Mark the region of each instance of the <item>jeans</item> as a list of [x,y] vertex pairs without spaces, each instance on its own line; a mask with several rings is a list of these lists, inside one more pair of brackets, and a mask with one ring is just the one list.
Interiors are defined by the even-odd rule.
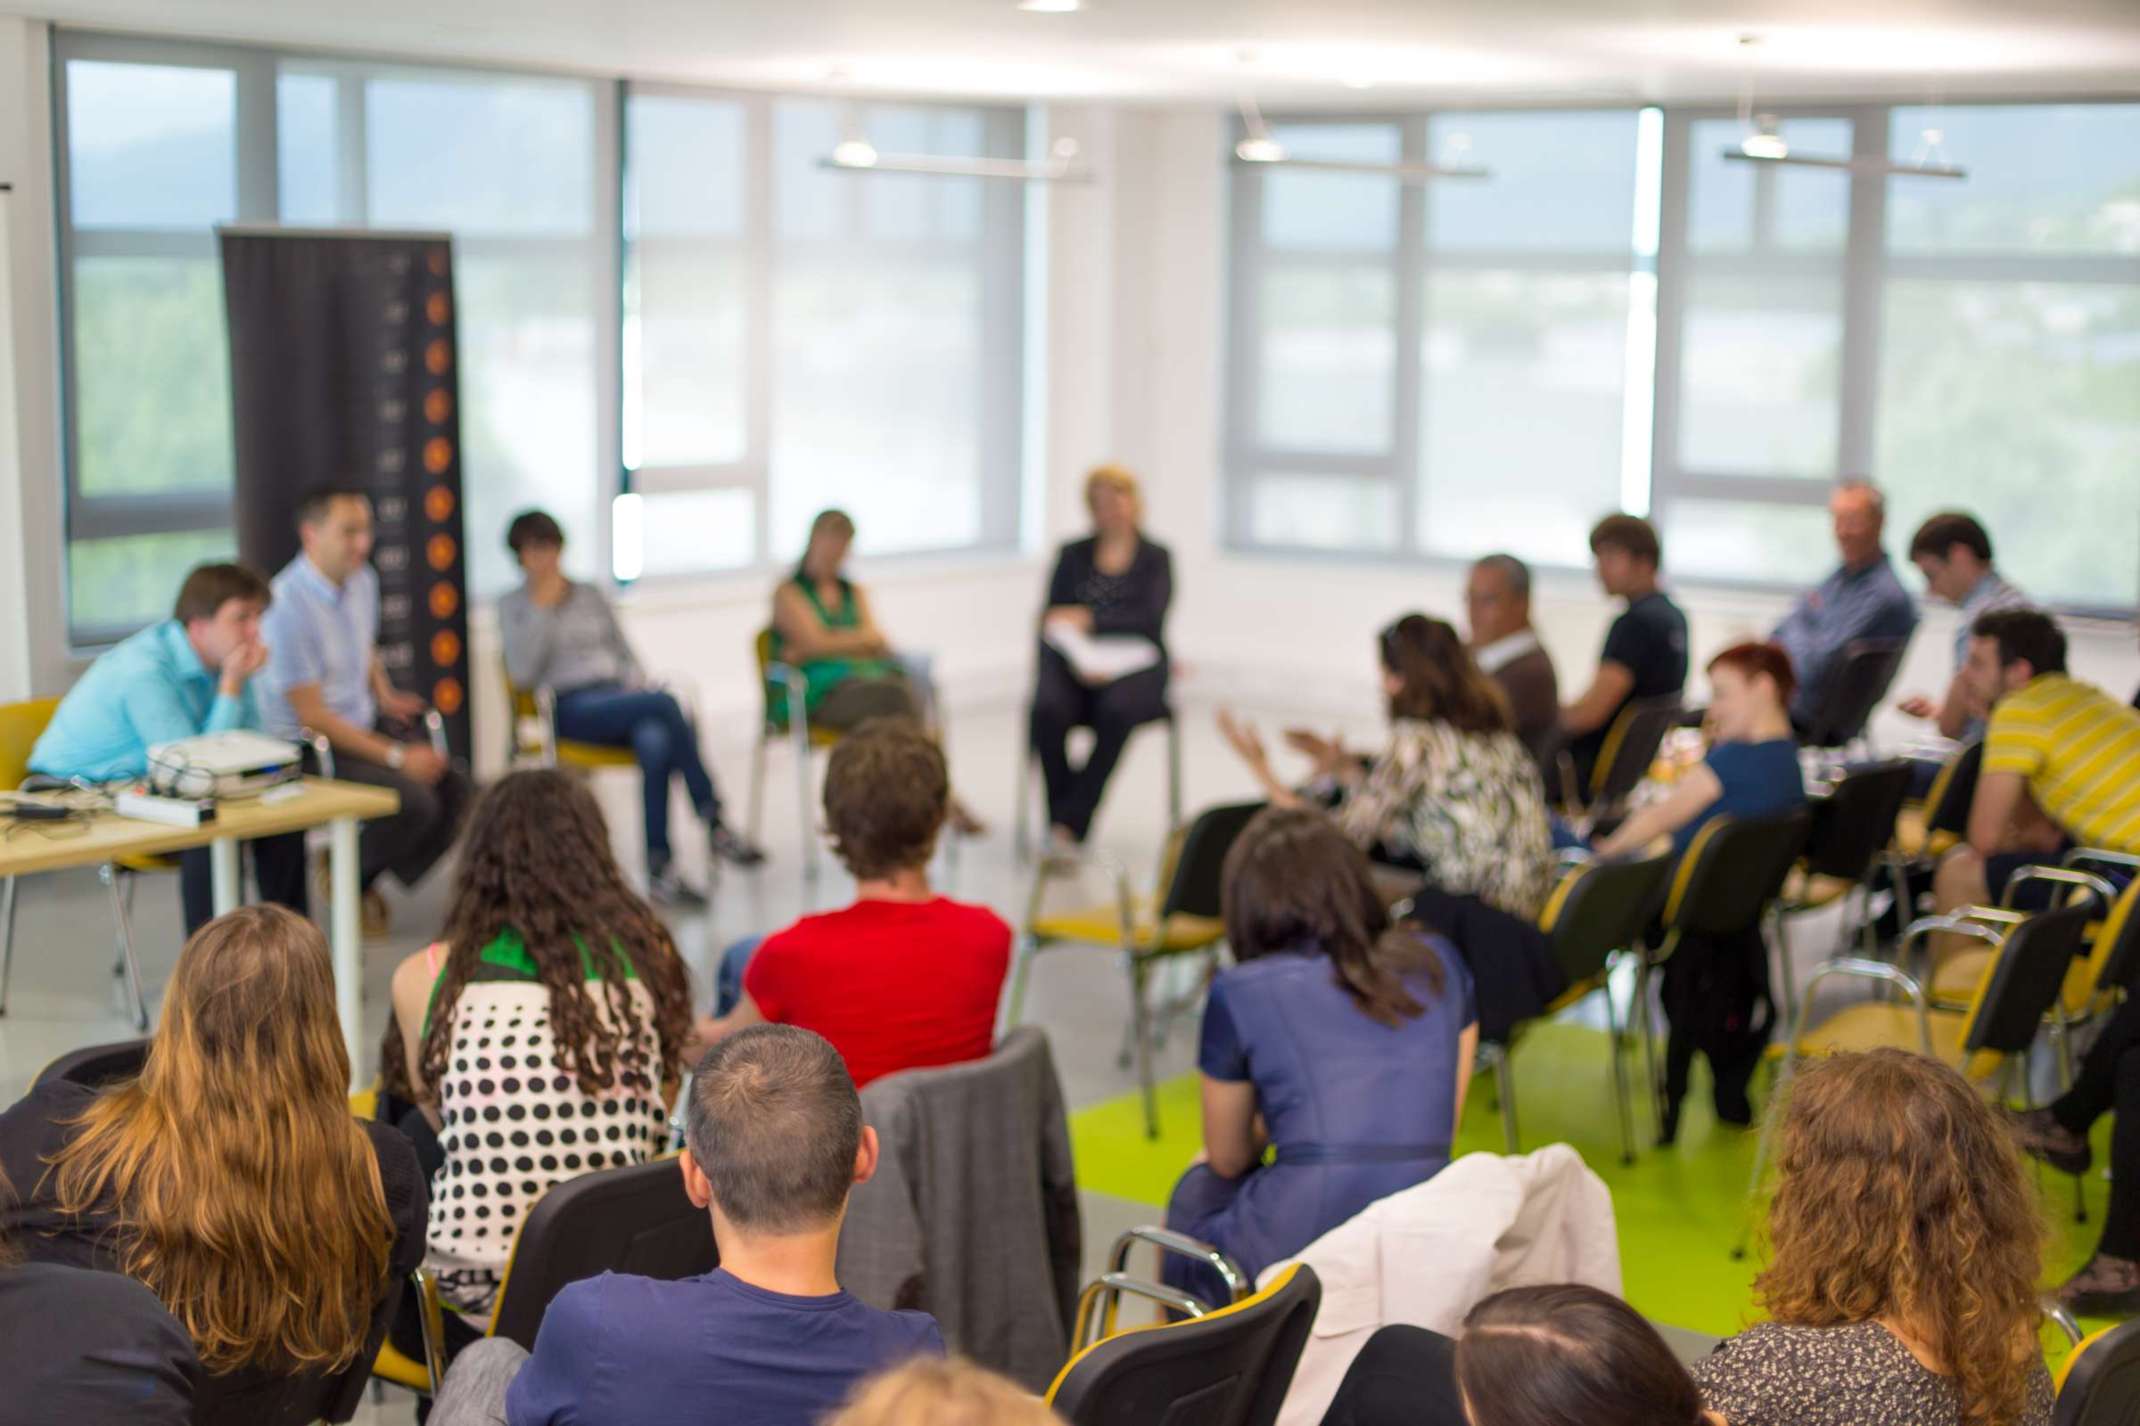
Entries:
[[608,682],[557,693],[554,715],[558,737],[575,741],[632,749],[642,772],[645,846],[649,869],[658,871],[670,862],[669,801],[671,777],[681,775],[695,811],[712,827],[721,821],[721,802],[701,755],[697,731],[673,695],[659,689],[630,689]]
[[727,1016],[743,997],[743,978],[750,960],[764,938],[753,936],[738,940],[724,950],[716,974],[716,998],[713,1012],[716,1017]]
[[455,1358],[434,1400],[428,1419],[430,1426],[503,1426],[507,1419],[505,1407],[506,1393],[513,1379],[529,1359],[528,1351],[506,1338],[486,1338],[468,1347]]

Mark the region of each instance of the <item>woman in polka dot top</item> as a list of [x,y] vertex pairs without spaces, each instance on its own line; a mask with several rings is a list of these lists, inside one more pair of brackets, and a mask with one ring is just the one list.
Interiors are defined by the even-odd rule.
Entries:
[[472,815],[442,941],[404,960],[393,976],[393,1001],[408,1090],[438,1135],[445,1159],[433,1177],[426,1263],[437,1272],[445,1305],[470,1317],[488,1319],[520,1223],[549,1186],[582,1173],[641,1162],[663,1151],[692,1017],[687,974],[665,925],[627,883],[610,852],[606,826],[590,792],[566,774],[542,770],[515,772],[491,788]]

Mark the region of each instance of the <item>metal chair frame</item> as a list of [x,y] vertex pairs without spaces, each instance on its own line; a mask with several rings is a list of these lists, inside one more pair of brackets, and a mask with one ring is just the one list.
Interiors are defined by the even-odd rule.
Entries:
[[[1117,1238],[1108,1255],[1108,1268],[1081,1292],[1072,1334],[1071,1355],[1116,1333],[1120,1299],[1125,1294],[1141,1297],[1191,1317],[1202,1317],[1221,1306],[1240,1301],[1253,1291],[1253,1283],[1237,1263],[1219,1249],[1183,1234],[1154,1225],[1131,1228]],[[1181,1289],[1133,1277],[1126,1272],[1130,1252],[1140,1243],[1155,1247],[1163,1260],[1169,1253],[1191,1259],[1213,1269],[1230,1289],[1228,1303],[1209,1303]]]

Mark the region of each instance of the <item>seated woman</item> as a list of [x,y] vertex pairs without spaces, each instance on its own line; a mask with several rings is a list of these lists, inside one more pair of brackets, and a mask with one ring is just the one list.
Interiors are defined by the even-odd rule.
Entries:
[[[1477,1044],[1469,973],[1448,943],[1390,922],[1364,855],[1318,811],[1272,808],[1256,816],[1230,851],[1224,870],[1223,919],[1236,964],[1214,978],[1200,1031],[1204,1151],[1172,1190],[1166,1225],[1219,1247],[1250,1275],[1291,1256],[1374,1201],[1433,1177],[1449,1160]],[[1169,1258],[1168,1279],[1219,1302],[1216,1276],[1201,1266]]]
[[[392,977],[393,1018],[404,1055],[382,1067],[386,1088],[420,1107],[424,1120],[406,1125],[418,1139],[435,1130],[443,1161],[435,1171],[427,1256],[446,1306],[479,1322],[491,1311],[521,1220],[550,1186],[584,1172],[642,1162],[664,1151],[691,1023],[686,971],[664,922],[630,888],[613,858],[600,810],[584,783],[558,771],[514,772],[489,788],[470,817],[441,941],[403,960]],[[481,1329],[447,1318],[449,1342],[457,1347]],[[405,1323],[397,1325],[396,1344],[422,1348]]]
[[1594,844],[1597,855],[1609,858],[1638,852],[1659,837],[1671,836],[1675,853],[1684,853],[1705,823],[1716,817],[1754,818],[1780,815],[1804,805],[1805,795],[1798,753],[1787,711],[1796,684],[1788,655],[1774,643],[1747,642],[1728,647],[1708,662],[1711,698],[1707,719],[1711,744],[1705,759],[1682,774],[1667,797],[1634,811],[1613,833]]
[[215,918],[186,944],[173,973],[141,1076],[102,1089],[48,1080],[0,1117],[0,1168],[23,1196],[0,1213],[0,1228],[27,1260],[123,1273],[146,1286],[184,1327],[205,1374],[195,1386],[193,1421],[200,1424],[349,1418],[408,1273],[420,1262],[427,1189],[410,1144],[392,1127],[353,1119],[346,1099],[350,1076],[326,943],[315,925],[280,907],[255,905]]
[[[1163,630],[1173,591],[1170,553],[1141,532],[1142,502],[1136,477],[1118,466],[1101,466],[1087,476],[1085,496],[1095,535],[1063,545],[1050,577],[1028,736],[1041,764],[1052,837],[1061,846],[1084,842],[1109,780],[1134,728],[1167,716],[1168,661]],[[1060,640],[1129,635],[1150,642],[1157,659],[1115,678],[1080,672],[1050,638],[1051,631]],[[1080,725],[1093,728],[1094,742],[1084,765],[1072,769],[1066,752],[1069,732]]]
[[651,896],[658,904],[704,906],[705,894],[674,868],[668,829],[671,781],[679,776],[706,829],[711,852],[740,866],[755,866],[765,859],[762,851],[723,822],[720,797],[702,758],[697,730],[671,692],[647,686],[642,668],[601,589],[567,578],[560,565],[565,536],[553,516],[532,509],[513,518],[506,538],[525,575],[524,584],[499,600],[499,625],[508,679],[518,689],[548,688],[554,691],[556,735],[573,741],[633,749],[642,772],[645,846]]
[[1768,1216],[1770,1264],[1754,1284],[1768,1320],[1726,1340],[1692,1369],[1707,1407],[1737,1426],[1848,1426],[1875,1421],[1900,1426],[2046,1426],[2054,1398],[2037,1337],[2043,1230],[2036,1190],[2008,1131],[1994,1110],[1959,1073],[1927,1057],[1884,1049],[1831,1055],[1799,1070],[1776,1128],[1778,1177]]
[[[812,726],[846,732],[878,716],[916,720],[940,737],[937,696],[927,655],[895,653],[876,622],[866,591],[845,577],[844,567],[855,537],[855,523],[845,512],[829,508],[814,518],[804,554],[793,576],[773,594],[772,659],[796,666],[803,674],[806,715]],[[975,836],[985,829],[955,796],[951,801],[950,826],[960,836]],[[768,682],[768,705],[776,721],[785,722],[789,695],[785,683]]]
[[[1336,824],[1360,848],[1422,872],[1431,886],[1450,895],[1471,896],[1526,922],[1534,921],[1551,889],[1553,874],[1551,839],[1538,770],[1514,730],[1505,699],[1495,684],[1479,671],[1455,630],[1444,621],[1409,613],[1381,633],[1378,646],[1391,726],[1389,746],[1370,764],[1351,756],[1337,738],[1325,740],[1301,729],[1287,733],[1288,744],[1308,754],[1334,796]],[[1254,728],[1221,712],[1220,727],[1276,806],[1303,806],[1306,800],[1277,779]]]

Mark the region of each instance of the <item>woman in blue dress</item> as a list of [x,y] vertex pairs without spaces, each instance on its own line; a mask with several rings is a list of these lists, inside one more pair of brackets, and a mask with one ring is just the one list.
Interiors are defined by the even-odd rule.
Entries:
[[[1236,964],[1215,977],[1204,1016],[1199,1054],[1205,1150],[1172,1191],[1166,1225],[1215,1245],[1253,1277],[1382,1198],[1427,1180],[1448,1163],[1477,1046],[1471,977],[1454,947],[1413,927],[1393,925],[1371,879],[1367,857],[1328,819],[1316,810],[1272,808],[1252,821],[1228,856],[1224,877],[1224,922]],[[1168,1280],[1221,1303],[1216,1275],[1197,1264],[1170,1258]]]

